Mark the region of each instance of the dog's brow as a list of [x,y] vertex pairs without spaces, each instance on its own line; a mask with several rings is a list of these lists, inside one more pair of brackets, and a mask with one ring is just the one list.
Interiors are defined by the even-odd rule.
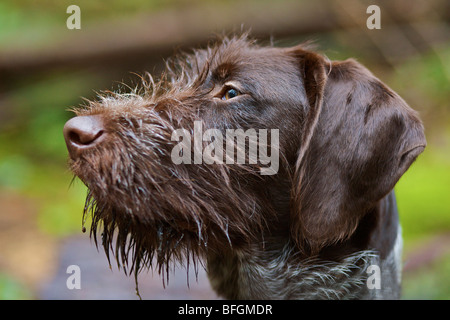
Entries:
[[214,79],[216,79],[220,81],[225,81],[231,77],[235,69],[235,65],[229,62],[226,62],[219,65],[219,66],[214,69],[213,74]]

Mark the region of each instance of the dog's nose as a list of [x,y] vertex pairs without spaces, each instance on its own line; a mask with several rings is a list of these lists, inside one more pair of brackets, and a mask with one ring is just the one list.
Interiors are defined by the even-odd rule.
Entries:
[[92,148],[102,141],[105,135],[105,130],[101,116],[97,115],[91,116],[81,116],[75,117],[66,122],[63,131],[67,147],[71,157],[74,158],[80,155],[84,150]]

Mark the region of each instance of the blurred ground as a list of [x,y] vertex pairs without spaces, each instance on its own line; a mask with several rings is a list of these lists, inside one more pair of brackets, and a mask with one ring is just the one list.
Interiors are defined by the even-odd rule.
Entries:
[[[38,293],[38,299],[113,299],[140,299],[136,294],[134,276],[127,276],[112,263],[113,268],[109,269],[107,260],[102,250],[98,252],[94,245],[85,237],[71,237],[65,240],[60,247],[60,255],[57,261],[57,271],[52,278],[42,286]],[[199,267],[197,277],[194,267],[190,266],[189,275],[182,267],[169,273],[169,281],[164,287],[161,278],[157,273],[143,271],[139,276],[139,292],[142,299],[215,299],[219,298],[210,287],[204,268]],[[81,272],[81,289],[67,289],[66,282],[69,275],[66,272],[69,265],[79,265]],[[186,285],[189,276],[189,287]]]
[[[112,262],[111,270],[102,248],[98,250],[87,234],[72,236],[59,240],[40,231],[36,224],[36,213],[32,209],[34,205],[31,199],[27,199],[11,193],[0,193],[0,201],[2,209],[15,214],[0,216],[0,269],[8,274],[11,279],[21,279],[17,282],[0,278],[0,285],[6,286],[0,294],[0,298],[25,298],[66,300],[81,299],[138,299],[135,290],[134,275],[128,276]],[[217,295],[211,289],[204,269],[198,265],[197,272],[192,264],[188,274],[183,267],[179,267],[169,273],[169,281],[164,286],[161,278],[156,271],[152,272],[143,271],[139,276],[139,291],[142,299],[217,299]],[[70,275],[66,272],[69,265],[78,265],[81,270],[81,290],[69,290],[65,284]]]
[[[21,284],[35,288],[43,282],[49,279],[58,266],[55,263],[58,255],[57,246],[54,238],[42,232],[37,228],[36,221],[36,214],[35,205],[32,200],[10,192],[0,192],[0,199],[3,212],[14,213],[7,215],[4,214],[0,215],[0,269],[2,273],[6,272],[13,278],[20,279]],[[0,275],[0,285],[7,281]],[[4,296],[8,297],[6,291],[0,297]]]

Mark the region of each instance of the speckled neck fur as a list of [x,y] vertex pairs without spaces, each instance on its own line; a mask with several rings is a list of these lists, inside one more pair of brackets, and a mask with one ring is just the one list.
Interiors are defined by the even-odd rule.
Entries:
[[[274,251],[260,250],[254,247],[252,251],[231,251],[225,254],[209,256],[207,265],[209,277],[213,288],[227,299],[396,299],[400,297],[402,239],[399,233],[394,247],[391,252],[384,260],[380,261],[380,257],[375,251],[369,250],[360,251],[342,258],[339,262],[333,261],[326,261],[312,258],[300,261],[294,247],[288,243],[278,252]],[[368,277],[367,268],[371,265],[380,266],[381,274],[381,289],[369,289],[367,285]]]

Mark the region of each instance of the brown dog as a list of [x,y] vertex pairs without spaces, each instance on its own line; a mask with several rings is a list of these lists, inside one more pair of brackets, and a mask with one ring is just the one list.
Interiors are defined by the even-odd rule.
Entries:
[[262,47],[242,36],[223,40],[215,45],[178,58],[168,63],[167,71],[156,84],[150,76],[141,90],[127,94],[110,93],[76,111],[77,116],[66,123],[64,133],[70,155],[70,168],[89,188],[84,214],[92,216],[91,234],[95,239],[100,226],[105,253],[113,252],[119,265],[136,274],[143,267],[156,267],[160,272],[176,261],[186,264],[206,258],[208,274],[214,289],[226,298],[276,299],[355,298],[398,298],[400,293],[401,260],[401,239],[393,187],[426,145],[423,127],[416,113],[396,94],[356,61],[332,62],[302,46],[287,48]]

